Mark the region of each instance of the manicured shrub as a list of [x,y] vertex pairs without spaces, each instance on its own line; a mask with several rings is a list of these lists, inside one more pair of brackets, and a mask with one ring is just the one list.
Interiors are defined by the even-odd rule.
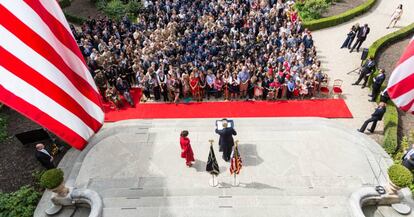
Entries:
[[398,126],[398,112],[396,107],[392,105],[387,105],[387,110],[384,116],[384,141],[383,146],[385,150],[388,154],[392,156],[397,150],[398,144],[397,138]]
[[35,209],[40,198],[41,194],[31,187],[27,186],[22,186],[18,191],[10,193],[0,193],[0,217],[32,217]]
[[397,186],[401,188],[409,187],[412,184],[413,180],[413,175],[407,168],[402,165],[398,164],[395,164],[388,168],[388,174],[391,182]]
[[326,28],[340,24],[348,21],[368,11],[368,10],[374,6],[377,1],[378,0],[367,0],[366,2],[356,7],[338,15],[328,17],[314,20],[306,20],[305,18],[303,24],[305,28],[307,28],[311,30],[316,30]]
[[44,172],[44,173],[41,177],[40,182],[41,186],[48,189],[53,189],[57,187],[63,182],[64,178],[64,174],[62,170],[60,169],[51,169]]

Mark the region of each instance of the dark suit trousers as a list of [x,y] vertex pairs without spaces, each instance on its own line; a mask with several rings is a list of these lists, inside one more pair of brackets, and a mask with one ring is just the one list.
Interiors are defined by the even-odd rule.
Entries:
[[380,92],[380,90],[381,86],[377,84],[374,83],[372,86],[372,99],[370,100],[374,101],[375,101],[375,100]]
[[232,146],[230,145],[226,145],[228,144],[222,146],[223,153],[223,157],[222,155],[223,160],[228,161],[230,160],[232,150]]
[[351,50],[351,51],[355,49],[356,48],[358,52],[360,48],[360,47],[365,40],[367,38],[357,38],[357,39]]
[[370,130],[371,131],[373,132],[375,130],[377,122],[378,122],[378,119],[374,117],[372,117],[370,118],[364,122],[365,123],[361,126],[360,131],[363,132],[364,132],[370,122],[373,122]]
[[364,81],[363,86],[366,86],[368,79],[369,76],[366,76],[366,73],[365,73],[361,71],[358,79],[358,80],[354,83],[358,85],[364,78]]

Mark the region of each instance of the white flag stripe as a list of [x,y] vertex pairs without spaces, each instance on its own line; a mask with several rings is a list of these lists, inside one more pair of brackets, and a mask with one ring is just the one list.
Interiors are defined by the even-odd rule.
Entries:
[[413,98],[414,100],[414,89],[409,91],[408,92],[393,99],[393,101],[396,105],[401,106],[401,107],[407,105]]
[[411,56],[411,57],[407,59],[402,63],[397,66],[392,73],[392,74],[390,77],[388,84],[388,88],[390,88],[396,84],[398,84],[398,83],[414,73],[414,56]]
[[64,62],[75,72],[85,80],[92,86],[94,90],[98,92],[97,88],[91,76],[85,76],[85,73],[89,73],[89,71],[83,62],[73,51],[60,42],[49,28],[44,28],[47,26],[34,10],[23,1],[18,1],[14,2],[10,1],[3,4],[9,11],[13,11],[13,13],[18,19],[24,23],[38,35],[45,40],[48,44],[52,46],[57,53],[61,56]]
[[67,127],[71,129],[87,141],[94,133],[94,131],[88,127],[85,123],[72,113],[64,108],[44,94],[29,84],[19,78],[1,66],[0,67],[0,83],[3,87],[22,99],[31,104],[37,108],[50,116]]
[[104,114],[100,107],[86,97],[69,81],[67,77],[63,74],[52,64],[43,57],[36,52],[21,41],[15,36],[2,26],[0,26],[0,35],[2,36],[2,40],[0,40],[0,45],[2,46],[12,54],[33,69],[53,83],[57,84],[60,88],[73,98],[74,100],[80,104],[83,109],[87,112],[95,119],[99,122],[102,122],[104,118]]
[[50,2],[50,0],[40,0],[40,2],[46,10],[60,22],[67,30],[67,31],[71,33],[71,30],[68,24],[64,15],[60,9],[59,9],[60,7],[57,1],[53,1],[54,3],[54,5],[53,6]]

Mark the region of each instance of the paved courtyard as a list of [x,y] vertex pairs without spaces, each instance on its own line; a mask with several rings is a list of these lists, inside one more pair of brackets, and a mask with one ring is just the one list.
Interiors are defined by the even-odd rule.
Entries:
[[[130,120],[108,125],[92,142],[88,149],[80,153],[75,150],[68,154],[60,166],[66,171],[69,184],[95,190],[102,196],[104,203],[104,216],[140,217],[167,216],[182,217],[239,216],[322,217],[348,217],[348,199],[351,193],[361,187],[384,183],[387,167],[391,161],[379,145],[366,136],[345,127],[334,120],[318,118],[276,118],[259,119],[257,118],[235,119],[235,128],[239,134],[235,137],[239,142],[243,166],[239,179],[240,187],[232,187],[232,177],[229,172],[229,164],[222,160],[217,146],[218,136],[214,133],[215,119]],[[215,139],[214,147],[220,168],[219,187],[213,188],[208,185],[210,175],[205,170],[209,147],[208,139]],[[182,129],[189,129],[196,162],[193,168],[186,168],[184,159],[180,158],[179,134]],[[36,216],[42,216],[39,208]]]

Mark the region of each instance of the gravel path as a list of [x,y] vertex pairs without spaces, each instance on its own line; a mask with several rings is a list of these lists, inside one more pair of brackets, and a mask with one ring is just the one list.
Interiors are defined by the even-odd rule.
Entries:
[[[386,0],[379,0],[377,4],[366,14],[356,18],[351,21],[334,27],[316,31],[313,34],[315,43],[317,47],[318,54],[326,71],[330,77],[330,85],[332,85],[334,79],[340,79],[344,81],[342,87],[344,92],[343,97],[354,117],[353,119],[337,119],[342,122],[350,128],[355,129],[359,128],[366,119],[370,117],[376,106],[375,103],[368,102],[368,94],[370,93],[368,88],[361,89],[361,86],[352,86],[351,84],[357,80],[358,74],[354,73],[346,74],[356,68],[358,68],[361,63],[360,57],[362,53],[349,53],[348,50],[339,48],[352,25],[357,22],[361,24],[368,23],[371,28],[370,33],[361,48],[369,47],[374,41],[385,35],[397,30],[398,28],[385,29],[389,21],[392,13],[399,3],[403,4],[405,8],[414,8],[414,1],[410,0],[402,0],[397,2]],[[397,25],[400,27],[408,25],[414,21],[414,16],[406,11]],[[383,124],[384,123],[380,122],[375,133],[371,136],[380,143],[382,142]]]
[[334,2],[332,4],[326,13],[323,13],[323,17],[327,17],[339,14],[358,6],[362,4],[368,0],[340,0],[342,1]]

